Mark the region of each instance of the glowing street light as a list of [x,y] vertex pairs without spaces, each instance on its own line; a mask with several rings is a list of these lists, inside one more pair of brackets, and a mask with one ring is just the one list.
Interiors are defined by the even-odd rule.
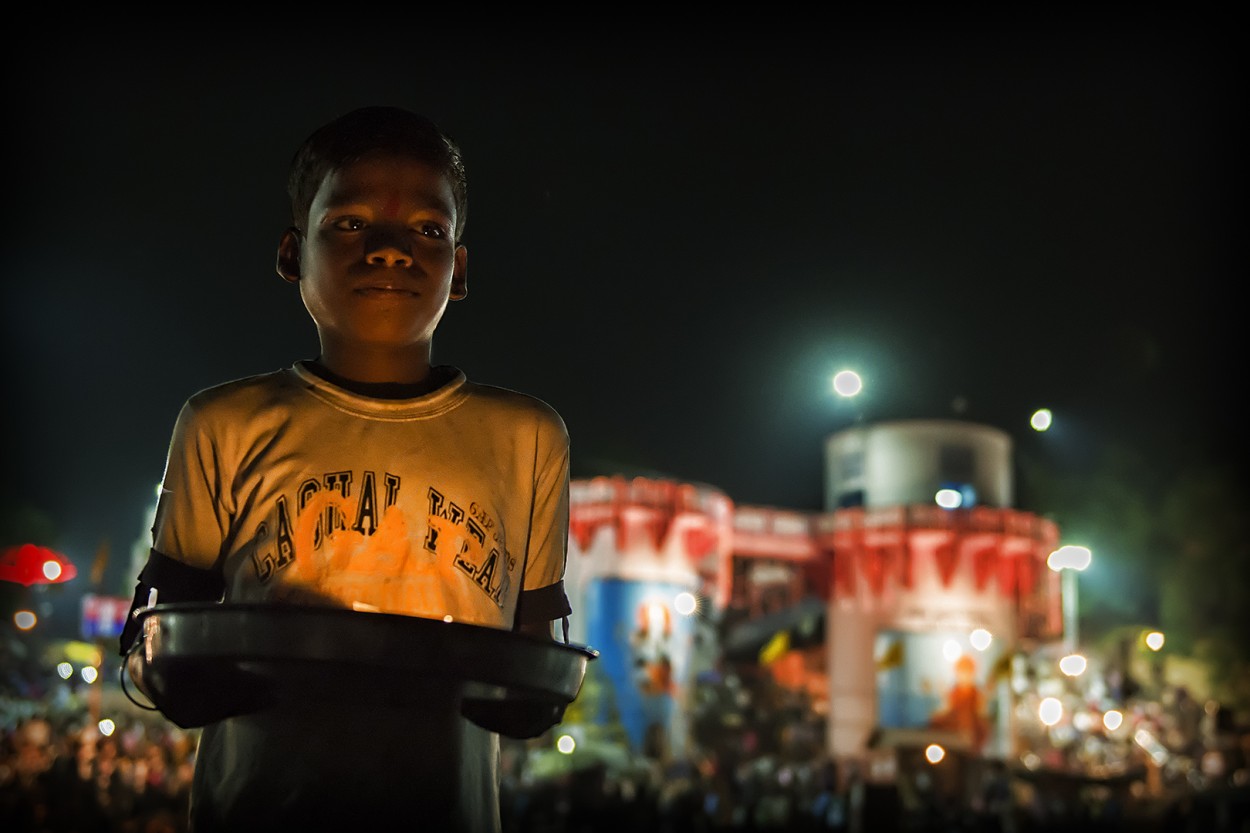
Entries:
[[832,381],[834,391],[840,396],[847,398],[853,397],[859,394],[863,388],[862,378],[854,370],[844,369],[835,374]]
[[1089,567],[1092,560],[1092,553],[1086,546],[1066,545],[1054,551],[1048,556],[1047,565],[1052,571],[1059,571],[1063,569],[1070,569],[1078,571],[1083,571]]
[[1078,636],[1078,594],[1077,573],[1083,571],[1089,567],[1092,560],[1092,553],[1086,546],[1066,545],[1052,552],[1047,559],[1047,566],[1053,571],[1060,573],[1062,581],[1062,601],[1065,643],[1069,650],[1075,650]]

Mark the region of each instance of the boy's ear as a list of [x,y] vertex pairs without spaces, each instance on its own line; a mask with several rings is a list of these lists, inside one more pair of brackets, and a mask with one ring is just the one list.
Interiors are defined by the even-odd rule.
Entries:
[[462,245],[457,247],[454,258],[453,274],[449,296],[449,300],[461,300],[467,296],[467,249]]
[[276,271],[284,280],[290,283],[297,283],[301,278],[300,255],[302,235],[297,227],[288,227],[283,233],[279,242],[277,252]]

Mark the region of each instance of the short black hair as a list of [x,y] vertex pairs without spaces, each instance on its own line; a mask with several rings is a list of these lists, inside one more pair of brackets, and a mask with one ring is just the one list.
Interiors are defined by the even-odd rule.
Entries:
[[451,182],[456,211],[454,239],[459,244],[467,216],[467,179],[461,151],[456,142],[428,117],[403,108],[391,106],[368,106],[352,110],[321,126],[308,137],[294,155],[289,171],[287,189],[290,197],[293,223],[299,229],[306,230],[312,201],[325,176],[376,151],[413,157],[440,170]]

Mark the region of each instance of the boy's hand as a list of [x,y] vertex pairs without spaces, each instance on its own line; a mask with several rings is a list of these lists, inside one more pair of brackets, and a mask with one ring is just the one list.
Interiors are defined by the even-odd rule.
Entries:
[[123,672],[143,695],[152,701],[152,696],[145,683],[144,676],[143,647],[139,646],[126,655],[124,663],[125,667]]

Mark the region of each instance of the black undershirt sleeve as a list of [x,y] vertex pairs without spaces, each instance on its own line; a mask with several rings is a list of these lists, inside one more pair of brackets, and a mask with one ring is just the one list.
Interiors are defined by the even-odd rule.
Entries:
[[519,594],[515,622],[518,626],[559,620],[571,614],[571,608],[562,580],[551,585],[531,590],[524,590]]
[[128,616],[119,640],[120,653],[125,656],[138,634],[138,623],[134,615],[137,610],[147,606],[151,590],[156,589],[158,603],[187,602],[215,602],[221,600],[224,590],[224,580],[217,570],[195,568],[162,554],[153,549],[149,553],[148,559],[140,574]]

